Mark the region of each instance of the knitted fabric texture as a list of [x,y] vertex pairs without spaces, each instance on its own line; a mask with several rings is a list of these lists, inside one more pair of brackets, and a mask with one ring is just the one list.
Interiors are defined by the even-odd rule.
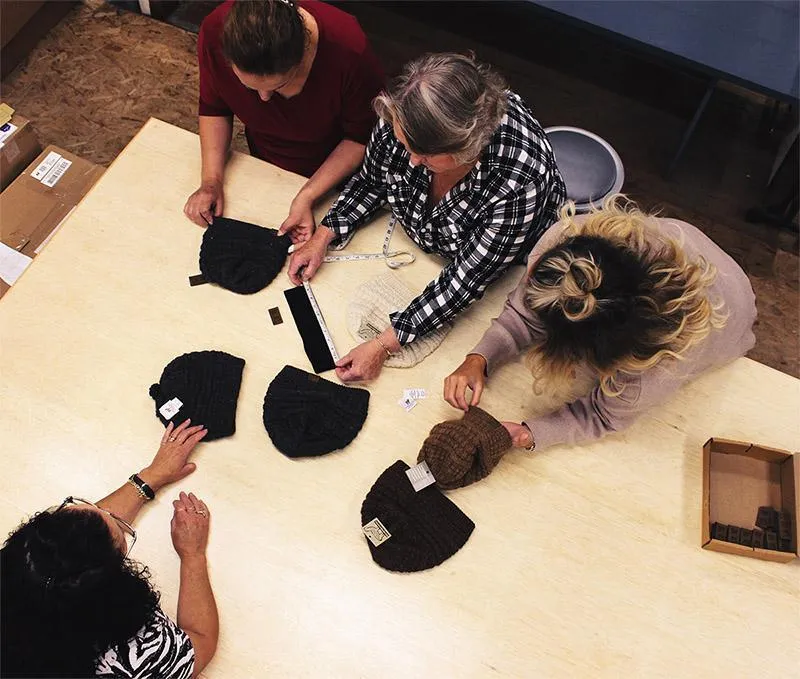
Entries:
[[[151,385],[149,392],[155,403],[156,415],[165,426],[171,421],[176,427],[189,417],[194,424],[202,424],[209,430],[203,441],[209,441],[233,435],[235,431],[235,417],[243,370],[245,363],[243,359],[218,351],[201,351],[181,355],[164,367],[159,383]],[[164,404],[176,398],[181,402],[178,411],[166,418],[160,411]]]
[[439,487],[445,489],[451,489],[469,485],[488,476],[504,454],[513,444],[511,437],[503,425],[493,417],[478,407],[472,405],[462,419],[448,421],[435,425],[423,444],[418,457],[418,462],[426,461]]
[[222,217],[216,217],[203,236],[199,259],[200,270],[208,282],[217,284],[227,289],[240,294],[252,294],[261,290],[269,284],[281,270],[285,262],[291,241],[288,236],[278,236],[275,230],[236,220]]
[[416,492],[405,472],[410,468],[405,462],[398,461],[382,473],[364,499],[361,510],[362,527],[377,517],[392,536],[376,547],[367,540],[374,562],[386,570],[401,572],[417,572],[437,566],[455,554],[467,541],[475,527],[474,523],[449,499],[433,485]]
[[355,439],[362,427],[367,416],[370,393],[364,389],[341,386],[291,366],[285,366],[269,385],[264,401],[263,420],[265,428],[276,448],[287,456],[292,458],[322,455],[345,447]]
[[[390,313],[404,310],[417,295],[400,279],[389,271],[383,275],[367,281],[356,289],[347,309],[346,316],[347,327],[354,339],[368,342],[390,326]],[[402,347],[400,351],[388,358],[384,365],[388,367],[408,368],[417,364],[437,349],[449,332],[452,326],[448,324],[425,335]]]

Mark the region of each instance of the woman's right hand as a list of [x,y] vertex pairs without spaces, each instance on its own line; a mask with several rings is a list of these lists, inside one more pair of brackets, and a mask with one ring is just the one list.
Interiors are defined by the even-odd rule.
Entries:
[[[467,411],[470,405],[475,406],[479,404],[485,381],[486,359],[478,354],[469,354],[462,363],[452,374],[445,378],[444,385],[444,398],[451,406]],[[469,386],[472,391],[472,397],[469,404],[466,399],[466,390]]]
[[206,504],[192,493],[187,494],[181,491],[178,499],[173,502],[174,510],[171,526],[171,534],[173,545],[180,558],[200,555],[204,555],[206,551],[210,520],[210,514]]
[[208,226],[213,222],[213,218],[223,214],[224,200],[223,182],[219,180],[204,181],[201,185],[188,199],[184,208],[185,215],[192,221],[201,226]]
[[289,261],[288,276],[295,285],[300,285],[305,281],[309,281],[322,264],[327,251],[328,244],[334,239],[334,233],[327,227],[320,225],[310,239],[301,244],[295,244],[295,249]]

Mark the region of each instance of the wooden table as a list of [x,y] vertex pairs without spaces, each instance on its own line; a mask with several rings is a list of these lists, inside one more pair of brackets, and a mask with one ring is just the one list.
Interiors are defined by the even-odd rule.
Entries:
[[[72,493],[99,498],[149,461],[162,434],[147,390],[169,360],[189,350],[218,349],[246,358],[235,437],[199,446],[196,473],[165,492],[141,514],[134,557],[150,565],[167,614],[175,615],[179,565],[169,539],[170,500],[181,490],[193,490],[208,502],[213,516],[209,558],[221,619],[221,641],[206,677],[442,678],[503,677],[786,677],[800,672],[800,563],[782,565],[704,551],[700,548],[701,446],[712,435],[796,449],[800,435],[800,381],[745,359],[704,377],[625,433],[584,447],[510,453],[487,480],[449,495],[477,524],[472,538],[456,556],[432,571],[404,576],[383,571],[372,562],[360,528],[360,502],[378,475],[398,458],[412,463],[431,426],[458,414],[439,398],[442,380],[475,343],[522,272],[515,268],[461,318],[439,351],[412,370],[386,369],[371,389],[370,415],[360,435],[347,450],[317,459],[290,461],[274,449],[262,425],[262,400],[269,382],[286,363],[310,369],[282,293],[290,285],[285,274],[255,296],[240,296],[212,286],[189,287],[203,231],[183,218],[182,206],[199,179],[199,145],[197,136],[152,119],[120,156],[0,305],[3,468],[0,525],[8,532],[29,514]],[[279,225],[302,179],[238,154],[229,162],[225,214],[265,225]],[[358,283],[387,269],[377,262],[326,264],[312,285],[341,353],[353,344],[344,325],[345,299]],[[536,405],[525,369],[519,363],[506,366],[491,378],[483,405],[501,419],[520,419]],[[440,262],[424,255],[398,274],[418,290],[435,274]],[[432,395],[408,414],[396,403],[404,387],[425,387]],[[376,251],[384,229],[376,225],[356,235],[349,251]],[[266,310],[278,305],[286,322],[273,327]],[[403,233],[395,233],[394,247],[409,245]]]

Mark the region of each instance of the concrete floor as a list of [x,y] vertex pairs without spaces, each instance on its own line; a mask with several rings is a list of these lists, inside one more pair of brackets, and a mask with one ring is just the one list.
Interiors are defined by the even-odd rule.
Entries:
[[[480,59],[493,63],[532,107],[543,125],[565,124],[588,128],[612,142],[626,166],[626,192],[645,207],[698,225],[745,268],[756,292],[759,315],[752,358],[794,376],[800,376],[800,263],[797,235],[744,222],[743,212],[759,202],[782,131],[795,123],[792,117],[782,118],[772,135],[758,131],[769,101],[733,87],[724,87],[714,95],[674,177],[668,181],[662,173],[705,86],[696,76],[638,57],[602,40],[544,22],[529,27],[525,44],[486,38],[475,33],[474,5],[453,2],[426,10],[421,3],[412,9],[377,3],[347,3],[347,9],[357,15],[390,75],[407,59],[425,51],[474,50]],[[99,164],[108,165],[151,115],[195,132],[197,91],[196,36],[189,31],[115,8],[101,0],[87,0],[70,13],[2,84],[2,98],[34,122],[42,144],[54,143]],[[247,151],[241,132],[234,139],[235,149]]]

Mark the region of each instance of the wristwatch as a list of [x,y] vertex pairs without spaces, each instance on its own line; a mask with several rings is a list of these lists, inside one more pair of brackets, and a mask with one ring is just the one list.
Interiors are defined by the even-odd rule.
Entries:
[[140,495],[149,501],[155,499],[155,493],[151,487],[136,474],[134,473],[129,477],[128,482],[136,488]]

